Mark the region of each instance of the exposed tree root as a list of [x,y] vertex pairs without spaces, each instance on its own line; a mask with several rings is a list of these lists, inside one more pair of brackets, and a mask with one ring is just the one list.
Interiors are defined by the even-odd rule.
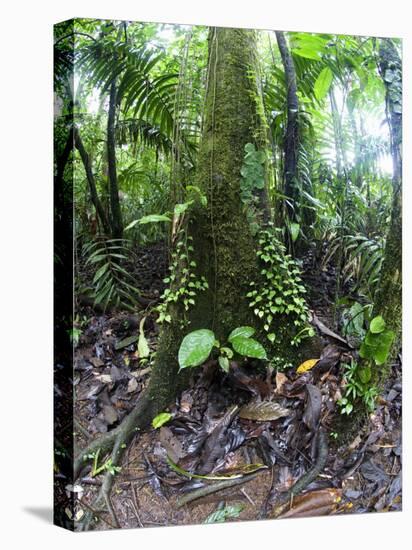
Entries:
[[197,489],[186,495],[177,500],[177,508],[181,508],[182,506],[200,498],[228,488],[234,487],[245,483],[257,477],[258,473],[247,475],[242,478],[238,478],[229,480],[223,480],[213,484]]
[[[106,455],[111,449],[111,465],[114,467],[119,465],[127,445],[136,433],[145,428],[149,423],[152,417],[152,402],[149,398],[146,391],[138,400],[135,407],[117,428],[90,443],[90,444],[79,453],[75,460],[74,467],[74,480],[78,477],[88,455],[95,453],[99,448],[101,456]],[[93,504],[93,509],[98,509],[105,504],[115,526],[119,527],[117,518],[110,500],[110,495],[114,480],[114,476],[111,472],[107,471],[104,476],[103,482],[100,490]],[[93,520],[93,513],[88,509],[79,525],[79,530],[88,530]]]
[[[111,467],[119,466],[124,452],[128,444],[135,435],[148,427],[156,414],[165,410],[188,384],[190,379],[190,372],[179,373],[177,361],[178,347],[182,337],[182,332],[180,324],[163,327],[159,340],[155,363],[152,368],[149,384],[139,397],[133,410],[126,416],[118,427],[94,440],[78,453],[74,461],[73,470],[74,481],[80,476],[83,468],[90,459],[90,456],[99,451],[99,456],[103,458],[110,452]],[[117,521],[110,499],[110,495],[114,480],[114,476],[106,470],[101,488],[91,508],[97,509],[105,505],[115,525]],[[89,510],[78,525],[79,530],[88,530],[94,517]],[[179,319],[178,311],[174,311],[173,317]]]

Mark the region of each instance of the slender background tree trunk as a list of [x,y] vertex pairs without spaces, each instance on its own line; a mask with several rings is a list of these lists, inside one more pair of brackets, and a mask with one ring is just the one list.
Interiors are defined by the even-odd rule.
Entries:
[[92,202],[95,208],[99,220],[102,225],[103,230],[108,236],[111,232],[111,227],[102,204],[99,198],[89,156],[80,137],[79,131],[75,128],[74,133],[74,140],[75,146],[78,150],[84,166],[89,187]]
[[112,235],[115,238],[122,238],[123,234],[123,225],[118,186],[116,160],[115,141],[115,129],[116,107],[117,89],[115,79],[111,85],[110,91],[107,130],[107,143],[108,165],[109,182],[110,200]]
[[287,124],[285,137],[284,154],[284,180],[285,184],[284,191],[289,200],[292,204],[287,203],[287,210],[291,221],[295,220],[296,216],[296,210],[298,198],[296,185],[298,156],[299,138],[299,126],[298,119],[299,105],[297,93],[297,87],[295,67],[283,31],[276,31],[276,37],[281,56],[284,69],[287,94]]

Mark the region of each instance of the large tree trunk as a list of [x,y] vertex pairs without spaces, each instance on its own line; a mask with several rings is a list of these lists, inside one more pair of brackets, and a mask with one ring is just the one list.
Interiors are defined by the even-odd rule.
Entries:
[[402,117],[401,113],[402,101],[402,72],[401,60],[391,39],[382,39],[379,54],[379,66],[386,88],[387,108],[388,120],[390,128],[393,163],[393,194],[390,226],[387,237],[379,287],[376,294],[374,308],[374,315],[382,315],[388,327],[395,332],[396,337],[394,341],[387,365],[381,368],[379,378],[382,383],[390,372],[388,365],[400,349],[402,325],[402,190]]
[[[192,238],[198,278],[205,277],[209,288],[197,294],[194,307],[186,314],[190,324],[182,328],[181,323],[183,313],[177,308],[173,315],[171,324],[165,325],[161,332],[157,354],[149,389],[155,410],[162,410],[174,397],[185,380],[178,372],[177,354],[180,343],[186,333],[199,328],[213,329],[218,339],[224,340],[232,329],[238,326],[256,323],[245,295],[250,290],[249,283],[259,277],[256,255],[256,246],[240,197],[241,176],[240,171],[245,154],[244,146],[248,143],[255,143],[258,149],[265,142],[266,128],[256,74],[256,32],[248,30],[217,28],[209,32],[209,73],[205,102],[203,134],[198,160],[196,182],[207,198],[207,208],[198,207],[193,210],[188,221],[187,231]],[[260,208],[264,211],[267,207],[266,189],[258,196]],[[263,215],[260,222],[266,222]]]
[[[213,327],[219,335],[226,336],[228,330],[251,319],[245,297],[250,281],[257,279],[256,248],[240,197],[241,179],[240,171],[245,154],[246,143],[255,143],[258,148],[265,144],[266,130],[256,73],[256,37],[253,31],[219,28],[211,30],[209,37],[209,79],[206,97],[204,129],[198,164],[197,183],[208,198],[208,207],[206,211],[199,209],[192,217],[189,229],[194,238],[194,247],[200,275],[204,275],[209,282],[209,291],[200,296],[194,317],[199,317],[205,326]],[[265,188],[259,197],[260,211],[265,210],[267,203]]]

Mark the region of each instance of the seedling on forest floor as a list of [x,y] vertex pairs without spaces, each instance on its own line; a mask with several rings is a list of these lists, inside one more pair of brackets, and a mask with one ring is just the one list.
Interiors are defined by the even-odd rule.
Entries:
[[254,358],[263,360],[267,359],[266,352],[263,346],[256,340],[251,337],[255,332],[255,328],[248,326],[235,328],[229,335],[227,345],[221,346],[212,330],[202,329],[191,332],[185,336],[179,348],[178,357],[180,369],[198,366],[205,362],[209,357],[214,347],[219,350],[218,362],[220,366],[225,372],[229,371],[229,361],[236,353],[244,357]]
[[96,450],[98,451],[85,455],[82,460],[93,460],[92,470],[91,473],[91,477],[94,477],[104,471],[108,471],[111,475],[115,475],[117,473],[121,471],[121,467],[113,465],[112,459],[110,458],[105,461],[101,466],[98,466],[98,462],[100,451],[100,449]]
[[373,363],[379,366],[385,364],[389,356],[394,337],[394,333],[386,328],[386,324],[382,316],[376,316],[371,321],[367,332],[360,348],[359,354],[363,361],[361,365],[352,360],[350,365],[346,365],[345,370],[345,376],[346,383],[344,396],[337,402],[341,407],[341,413],[350,415],[354,408],[354,403],[357,399],[361,399],[364,404],[371,413],[374,409],[378,391],[375,385],[371,384]]
[[77,347],[79,343],[80,337],[83,331],[79,328],[75,327],[73,327],[67,331],[69,335],[70,341],[73,345],[75,347]]
[[341,407],[341,414],[350,415],[354,409],[354,404],[356,400],[360,399],[371,413],[375,407],[375,401],[378,394],[377,388],[373,385],[369,385],[371,378],[371,371],[369,366],[362,366],[353,360],[352,359],[351,364],[345,366],[345,372],[344,377],[346,381],[345,392],[343,397],[337,402]]

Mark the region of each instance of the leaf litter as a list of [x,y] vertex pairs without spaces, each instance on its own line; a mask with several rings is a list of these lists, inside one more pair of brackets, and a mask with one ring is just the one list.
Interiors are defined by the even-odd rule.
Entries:
[[[340,367],[341,358],[352,352],[348,342],[328,326],[328,320],[320,308],[312,316],[312,322],[324,340],[317,359],[306,360],[292,369],[281,372],[259,372],[248,363],[231,362],[229,373],[214,369],[199,369],[190,388],[184,392],[168,412],[171,416],[166,426],[148,431],[135,438],[128,448],[120,472],[116,475],[112,501],[122,527],[233,521],[266,517],[304,517],[359,512],[400,510],[402,506],[402,448],[400,424],[402,405],[400,362],[393,365],[391,377],[368,424],[348,442],[333,441],[334,420],[339,414],[336,402],[339,398],[342,373]],[[75,372],[78,379],[75,413],[85,430],[76,432],[76,446],[84,446],[86,435],[113,430],[131,409],[150,376],[151,355],[156,349],[158,329],[149,311],[142,315],[114,313],[91,318],[75,352]],[[293,487],[316,466],[320,428],[328,434],[329,448],[324,468],[300,493],[284,502]],[[90,484],[87,470],[79,482],[81,499],[90,503],[99,487],[99,476]],[[197,491],[205,494],[180,507],[176,503]],[[213,484],[233,483],[240,483],[213,491]],[[138,511],[139,520],[130,504],[131,496]],[[97,528],[108,528],[101,521]]]

